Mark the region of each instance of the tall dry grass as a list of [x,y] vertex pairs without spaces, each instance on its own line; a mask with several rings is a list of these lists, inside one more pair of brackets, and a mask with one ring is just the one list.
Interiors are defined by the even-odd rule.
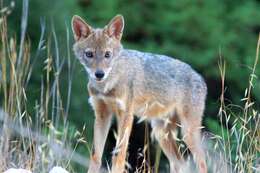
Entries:
[[[218,115],[222,126],[221,136],[214,136],[215,139],[218,139],[214,145],[221,148],[223,152],[225,162],[229,164],[232,172],[244,173],[243,172],[249,173],[258,172],[260,171],[260,114],[257,105],[254,101],[252,97],[252,93],[257,77],[256,70],[258,63],[259,58],[260,40],[260,35],[259,33],[256,49],[256,54],[254,64],[252,65],[251,72],[248,82],[248,86],[245,90],[244,97],[240,101],[245,105],[243,106],[231,104],[225,104],[225,92],[226,88],[225,83],[225,75],[228,71],[226,68],[225,61],[221,58],[219,65],[222,84],[221,82],[222,92],[220,98],[220,106]],[[225,133],[224,129],[228,129],[227,133]],[[227,172],[231,170],[227,170]]]
[[[84,141],[82,136],[83,132],[79,131],[69,132],[69,123],[67,119],[70,106],[70,100],[73,68],[71,60],[70,49],[69,31],[67,30],[66,52],[67,51],[66,59],[60,57],[60,51],[55,30],[53,29],[48,40],[45,40],[46,34],[45,24],[42,20],[40,38],[35,54],[31,49],[31,44],[30,40],[26,39],[26,34],[28,14],[28,0],[23,0],[23,7],[20,39],[8,34],[8,24],[7,17],[12,10],[13,2],[8,7],[3,7],[1,1],[0,34],[0,62],[1,66],[0,77],[0,92],[1,96],[0,113],[0,173],[8,168],[13,167],[18,167],[28,169],[34,172],[47,172],[52,167],[56,165],[61,165],[65,168],[72,170],[71,163],[76,163],[86,168],[88,161],[86,158],[75,152],[77,144]],[[45,63],[40,75],[42,79],[38,89],[40,97],[35,100],[33,111],[29,111],[28,104],[30,98],[27,96],[29,89],[32,74],[38,72],[35,68],[39,62]],[[68,83],[60,83],[60,75],[65,65],[68,72],[67,79]],[[61,89],[65,84],[67,89],[66,100],[61,96]],[[72,145],[71,141],[78,141]]]

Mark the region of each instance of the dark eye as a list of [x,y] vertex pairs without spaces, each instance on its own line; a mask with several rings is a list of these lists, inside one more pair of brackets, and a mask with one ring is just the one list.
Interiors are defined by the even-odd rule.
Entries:
[[104,56],[106,57],[104,58],[110,58],[112,54],[110,51],[106,51]]
[[85,54],[86,57],[89,58],[93,58],[93,52],[91,51],[86,51]]

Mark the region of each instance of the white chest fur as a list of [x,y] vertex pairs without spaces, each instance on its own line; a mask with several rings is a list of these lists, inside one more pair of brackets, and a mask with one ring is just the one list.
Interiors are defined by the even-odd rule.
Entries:
[[95,109],[95,105],[97,100],[105,101],[103,102],[109,107],[116,107],[116,109],[118,109],[122,111],[125,111],[126,109],[126,105],[124,100],[119,98],[112,97],[101,95],[100,95],[93,97],[94,96],[89,97],[89,100],[88,100],[90,104],[93,108],[94,109]]

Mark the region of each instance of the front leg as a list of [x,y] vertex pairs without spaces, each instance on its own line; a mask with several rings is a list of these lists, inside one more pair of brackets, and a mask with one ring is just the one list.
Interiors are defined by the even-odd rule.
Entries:
[[92,151],[90,163],[88,173],[99,173],[102,161],[102,156],[106,139],[107,137],[111,122],[112,113],[109,110],[105,103],[101,100],[92,97],[92,105],[94,109],[95,113],[94,133],[94,135]]
[[134,118],[132,113],[127,112],[123,112],[116,116],[118,116],[118,135],[115,150],[114,148],[112,163],[112,173],[123,173],[125,168],[125,163],[126,155],[129,139],[131,132]]

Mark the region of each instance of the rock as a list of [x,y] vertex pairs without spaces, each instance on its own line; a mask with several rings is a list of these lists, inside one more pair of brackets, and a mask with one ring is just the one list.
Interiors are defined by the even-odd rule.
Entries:
[[[7,170],[3,173],[32,173],[31,171],[23,169],[17,169],[11,168]],[[50,171],[49,173],[69,173],[69,172],[61,167],[55,166],[57,167],[53,167]]]
[[3,173],[33,173],[31,171],[23,169],[17,169],[11,168],[7,170]]
[[70,173],[61,167],[53,167],[49,173]]

